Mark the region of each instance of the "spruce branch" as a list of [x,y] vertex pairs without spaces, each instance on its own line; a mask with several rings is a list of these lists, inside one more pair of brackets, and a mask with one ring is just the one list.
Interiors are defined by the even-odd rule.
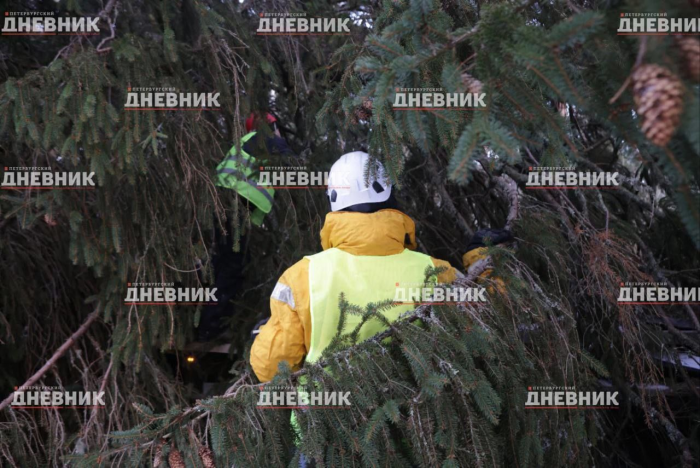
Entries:
[[653,408],[646,408],[641,398],[634,393],[630,393],[629,395],[633,404],[642,407],[643,410],[648,413],[651,420],[663,429],[667,434],[670,441],[680,450],[683,455],[681,460],[683,468],[691,468],[694,463],[694,458],[690,450],[689,441],[672,421],[667,418],[659,411]]
[[[316,369],[325,367],[330,364],[330,360],[346,359],[357,351],[361,346],[365,346],[369,343],[381,344],[383,340],[392,336],[396,333],[396,327],[391,327],[368,339],[335,353],[331,357],[319,360],[311,366]],[[217,400],[234,400],[242,389],[256,388],[261,385],[254,383],[251,375],[247,371],[242,374],[240,378],[220,396],[213,398]],[[177,419],[179,421],[187,421],[180,427],[184,427],[211,414],[203,408],[198,400],[196,405],[182,410]],[[463,279],[458,280],[459,284],[472,284],[487,269],[491,266],[490,259],[486,258],[475,263]],[[420,306],[401,315],[398,319],[406,323],[412,323],[418,320],[430,319],[431,304]],[[305,367],[289,375],[290,382],[297,382],[300,377],[309,374],[310,367]],[[152,445],[156,439],[141,445],[141,448]],[[201,413],[192,419],[187,418],[196,413]],[[172,433],[168,433],[161,437],[169,438]]]
[[[351,355],[356,352],[359,347],[364,344],[371,343],[379,344],[385,339],[395,334],[395,328],[389,328],[364,341],[334,354],[334,358],[343,358]],[[474,263],[470,268],[465,278],[458,280],[460,284],[473,284],[480,275],[491,266],[489,257]],[[401,315],[399,319],[408,323],[412,323],[418,320],[427,318],[426,313],[430,311],[432,306],[428,304],[418,307]],[[300,376],[308,374],[308,369],[304,368],[289,375],[293,379],[298,379]],[[315,367],[324,367],[329,364],[328,359],[322,359],[312,365]]]

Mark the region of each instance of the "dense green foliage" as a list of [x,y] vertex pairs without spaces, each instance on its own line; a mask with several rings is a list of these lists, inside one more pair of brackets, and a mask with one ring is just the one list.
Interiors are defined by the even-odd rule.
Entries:
[[[644,139],[630,89],[610,103],[629,75],[641,50],[639,38],[616,36],[620,11],[667,11],[670,18],[697,16],[690,3],[636,2],[477,3],[461,1],[308,2],[114,1],[71,0],[51,6],[77,15],[102,15],[101,37],[0,37],[0,160],[3,166],[51,166],[54,170],[95,171],[96,191],[3,191],[0,200],[0,387],[8,391],[37,370],[95,308],[102,318],[41,382],[68,388],[107,389],[107,409],[35,412],[4,409],[0,418],[0,458],[14,466],[127,463],[150,465],[157,450],[167,454],[171,440],[192,466],[199,466],[197,443],[210,446],[221,466],[286,465],[294,455],[287,413],[256,408],[258,386],[245,367],[251,326],[268,313],[267,299],[279,275],[302,256],[319,250],[318,233],[328,206],[322,191],[280,190],[263,229],[249,226],[249,206],[232,193],[215,189],[213,170],[244,132],[243,121],[254,109],[271,109],[280,118],[282,134],[309,170],[326,170],[342,153],[363,148],[384,162],[397,186],[404,211],[416,220],[420,250],[459,266],[469,238],[479,228],[504,226],[514,202],[502,188],[512,180],[519,185],[515,250],[491,249],[496,272],[508,286],[503,294],[493,290],[490,305],[420,309],[423,327],[408,321],[397,326],[390,344],[360,343],[343,359],[329,358],[330,374],[310,365],[305,372],[326,389],[353,389],[352,410],[300,413],[303,451],[329,465],[528,466],[669,464],[691,466],[698,431],[697,380],[681,371],[663,369],[660,358],[698,351],[697,310],[690,307],[617,305],[619,282],[656,280],[687,287],[699,287],[700,211],[700,90],[685,78],[684,114],[679,130],[665,149]],[[201,313],[193,307],[124,306],[127,281],[176,282],[184,286],[210,285],[214,222],[237,234],[252,233],[241,247],[249,260],[232,327],[230,359],[215,398],[173,376],[164,351],[183,348],[192,338]],[[625,396],[620,414],[585,411],[525,411],[527,385],[557,385],[593,389],[607,380]],[[466,91],[464,73],[480,81],[487,96],[487,112],[399,112],[391,110],[396,87]],[[533,165],[619,171],[623,184],[618,191],[525,191],[527,167]],[[221,111],[128,112],[123,108],[128,87],[174,87],[180,92],[221,92]],[[288,12],[317,17],[352,17],[350,36],[255,36],[260,12]],[[670,37],[658,36],[645,43],[643,62],[660,64],[682,77],[684,60]],[[49,8],[30,0],[5,3],[9,12]],[[371,118],[357,119],[357,109],[371,99]],[[275,382],[296,385],[296,377],[284,370]],[[670,392],[648,392],[645,385],[666,384]]]

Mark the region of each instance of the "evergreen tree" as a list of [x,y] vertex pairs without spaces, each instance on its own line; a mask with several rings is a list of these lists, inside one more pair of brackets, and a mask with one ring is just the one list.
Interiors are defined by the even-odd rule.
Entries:
[[[698,463],[698,379],[681,364],[700,353],[697,305],[618,305],[619,283],[656,281],[697,289],[700,245],[700,97],[697,38],[617,36],[621,12],[666,12],[669,18],[697,18],[692,1],[564,2],[472,2],[425,0],[354,2],[301,2],[180,0],[176,2],[71,0],[47,3],[30,0],[5,2],[2,11],[51,11],[100,18],[100,36],[0,37],[0,166],[95,172],[95,191],[4,191],[0,196],[0,385],[7,393],[50,362],[35,383],[71,389],[105,390],[107,408],[34,411],[4,407],[0,412],[0,456],[8,466],[110,466],[116,464],[170,466],[295,466],[302,452],[323,466],[638,466],[650,463],[690,467]],[[490,267],[506,286],[490,281],[488,304],[421,306],[383,334],[362,344],[340,333],[322,361],[294,373],[283,366],[272,385],[299,385],[352,392],[351,409],[297,412],[302,434],[297,451],[288,412],[258,407],[260,387],[245,364],[251,327],[266,314],[269,294],[282,271],[304,255],[316,252],[327,201],[321,190],[277,191],[274,210],[249,242],[236,245],[250,259],[231,328],[231,371],[214,396],[204,395],[172,375],[165,354],[193,340],[201,309],[182,306],[125,306],[127,282],[174,282],[189,287],[211,284],[214,225],[239,237],[250,230],[250,206],[233,192],[216,190],[213,177],[216,166],[244,133],[243,119],[257,110],[275,111],[283,134],[305,166],[324,171],[344,152],[364,149],[387,166],[405,212],[416,221],[421,250],[459,265],[470,237],[481,228],[509,226],[518,240],[515,249],[490,247]],[[619,389],[621,411],[527,410],[527,387],[534,385],[575,386],[579,390]],[[129,112],[125,106],[131,87],[170,87],[182,92],[220,92],[220,111]],[[618,190],[527,190],[529,166],[574,166],[579,170],[620,172]],[[394,111],[395,88],[441,88],[448,92],[485,92],[487,111]],[[350,36],[256,36],[261,13],[305,13],[308,17],[350,18]],[[343,312],[374,321],[386,303],[360,306],[339,300]],[[486,265],[481,265],[458,281],[471,288]],[[75,345],[54,356],[78,329]]]

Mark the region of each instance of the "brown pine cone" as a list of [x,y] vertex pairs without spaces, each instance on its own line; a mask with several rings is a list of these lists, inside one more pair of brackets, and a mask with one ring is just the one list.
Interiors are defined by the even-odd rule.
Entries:
[[464,84],[468,93],[474,94],[478,94],[482,92],[483,86],[482,82],[465,72],[461,76],[462,83]]
[[700,41],[694,38],[686,36],[676,36],[675,40],[683,58],[683,67],[689,79],[690,79],[694,82],[700,82]]
[[650,141],[659,146],[664,146],[669,142],[679,125],[683,107],[683,96],[684,90],[681,80],[666,68],[653,64],[639,66],[632,74],[634,100],[636,105],[636,110],[642,119],[642,130]]
[[366,121],[370,119],[372,115],[371,111],[369,111],[363,107],[362,107],[355,110],[355,117],[359,120],[364,120]]
[[199,455],[204,467],[207,468],[215,468],[214,456],[212,452],[207,446],[201,445],[198,450]]
[[355,125],[359,124],[359,120],[363,120],[368,121],[372,116],[372,101],[369,99],[364,99],[361,105],[360,105],[353,110],[351,115],[349,115],[350,124]]
[[186,466],[183,458],[181,452],[176,449],[174,445],[173,445],[169,454],[168,459],[169,464],[170,468],[185,468]]

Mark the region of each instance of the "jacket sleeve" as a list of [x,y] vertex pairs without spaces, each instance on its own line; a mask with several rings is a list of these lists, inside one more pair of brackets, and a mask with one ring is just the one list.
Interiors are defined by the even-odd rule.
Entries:
[[301,321],[295,307],[294,295],[290,286],[283,276],[275,286],[270,299],[271,319],[262,327],[252,346],[250,358],[251,365],[256,375],[261,382],[266,382],[272,379],[277,373],[279,363],[283,361],[287,362],[292,370],[298,370],[301,366],[304,357],[307,353],[304,338],[304,332]]
[[[462,258],[465,271],[467,272],[472,265],[488,256],[486,247],[480,247],[467,251]],[[497,290],[503,294],[505,291],[505,286],[502,279],[492,274],[494,270],[488,268],[479,275],[479,280],[491,280],[495,285]],[[494,293],[493,288],[489,286],[487,289],[490,293]]]
[[[477,262],[488,256],[488,250],[487,246],[507,244],[514,240],[512,233],[507,229],[487,228],[478,230],[472,237],[467,247],[466,252],[463,257],[463,262],[466,273]],[[502,279],[492,274],[493,270],[488,268],[479,275],[479,279],[492,282],[501,293],[505,292],[505,286]],[[489,286],[488,291],[493,294],[493,288]]]
[[449,262],[431,257],[432,262],[435,267],[445,267],[446,269],[438,275],[438,283],[448,284],[452,283],[457,277],[456,269],[451,266]]

